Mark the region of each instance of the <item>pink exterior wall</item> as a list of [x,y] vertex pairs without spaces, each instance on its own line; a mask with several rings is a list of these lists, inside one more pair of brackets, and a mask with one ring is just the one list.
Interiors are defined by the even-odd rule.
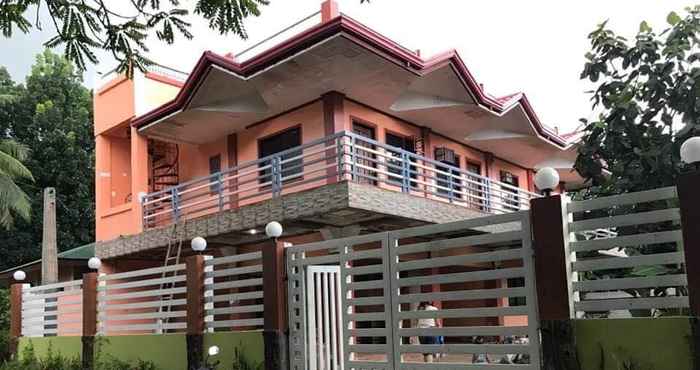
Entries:
[[103,133],[125,121],[130,119],[135,115],[134,94],[134,84],[133,80],[126,79],[123,75],[107,84],[96,92],[93,99],[94,107],[94,126],[95,136]]

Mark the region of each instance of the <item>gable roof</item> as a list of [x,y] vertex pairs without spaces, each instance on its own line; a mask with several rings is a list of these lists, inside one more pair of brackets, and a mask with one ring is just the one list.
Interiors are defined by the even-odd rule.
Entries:
[[340,16],[315,26],[263,52],[252,58],[239,63],[227,57],[221,56],[210,51],[204,52],[178,94],[173,100],[133,120],[132,125],[138,128],[143,128],[183,109],[191,99],[198,86],[211,68],[215,66],[223,69],[243,79],[248,79],[281,61],[294,55],[315,44],[341,34],[352,39],[367,50],[387,59],[419,75],[424,75],[448,64],[453,67],[466,91],[476,103],[496,115],[503,115],[515,107],[520,106],[528,117],[538,135],[560,148],[568,148],[572,143],[541,122],[524,93],[518,93],[500,97],[494,97],[486,93],[477,82],[458,54],[456,50],[450,50],[427,59],[423,59],[418,55],[345,15]]

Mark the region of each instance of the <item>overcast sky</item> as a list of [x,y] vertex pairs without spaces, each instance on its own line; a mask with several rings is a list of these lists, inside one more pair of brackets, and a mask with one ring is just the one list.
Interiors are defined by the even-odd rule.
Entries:
[[[522,90],[527,94],[540,118],[548,125],[560,127],[563,132],[575,129],[579,118],[590,116],[590,105],[585,91],[590,87],[579,79],[588,45],[587,35],[601,20],[610,19],[610,25],[621,34],[633,36],[644,19],[657,29],[666,28],[665,16],[672,10],[680,11],[692,2],[675,0],[589,0],[585,1],[537,0],[500,0],[478,1],[456,0],[373,0],[368,4],[360,4],[360,0],[338,0],[341,11],[411,49],[420,49],[424,58],[451,48],[457,49],[471,71],[490,93],[500,96]],[[189,72],[203,51],[208,50],[220,53],[237,52],[319,9],[321,0],[271,0],[271,5],[263,8],[261,17],[248,19],[249,40],[243,41],[234,36],[221,36],[209,30],[205,21],[193,18],[194,41],[178,40],[174,46],[158,45],[154,37],[151,44],[151,57],[157,62]],[[42,43],[50,37],[48,21],[44,31],[26,35],[17,34],[11,39],[0,38],[0,65],[6,66],[15,80],[24,80],[37,53],[42,50]],[[85,84],[92,88],[95,70],[107,71],[115,64],[105,58],[98,67],[91,67],[85,76]]]

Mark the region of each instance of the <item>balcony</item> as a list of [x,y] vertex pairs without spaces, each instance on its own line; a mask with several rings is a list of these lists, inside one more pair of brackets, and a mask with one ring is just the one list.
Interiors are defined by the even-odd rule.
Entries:
[[143,221],[144,229],[149,229],[232,209],[337,182],[348,181],[469,208],[487,214],[498,214],[528,209],[530,199],[539,195],[502,182],[496,181],[486,177],[348,132],[340,132],[273,155],[239,165],[208,176],[192,180],[164,190],[145,195],[142,199]]

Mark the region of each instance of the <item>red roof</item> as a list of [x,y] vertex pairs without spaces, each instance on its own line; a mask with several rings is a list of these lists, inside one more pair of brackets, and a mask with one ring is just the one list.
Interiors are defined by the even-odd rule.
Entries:
[[237,75],[247,77],[280,61],[312,45],[341,33],[350,37],[368,50],[423,75],[447,64],[451,63],[466,85],[467,90],[477,103],[497,114],[501,114],[519,104],[542,137],[561,147],[566,147],[569,143],[566,139],[542,124],[533,109],[524,93],[519,93],[497,98],[484,92],[455,50],[450,50],[427,59],[423,59],[412,51],[405,48],[347,16],[341,15],[329,21],[319,24],[291,38],[252,58],[240,63],[209,51],[204,52],[175,99],[135,119],[131,124],[136,127],[141,127],[174,113],[186,106],[199,82],[211,66],[215,65]]

